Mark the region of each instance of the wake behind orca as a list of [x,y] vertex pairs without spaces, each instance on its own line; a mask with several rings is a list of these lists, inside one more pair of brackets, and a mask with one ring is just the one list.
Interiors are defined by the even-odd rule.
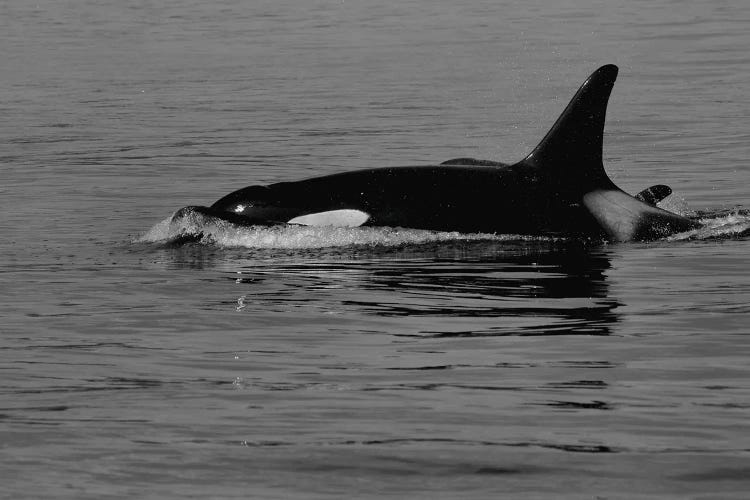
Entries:
[[467,233],[493,233],[600,239],[620,242],[658,239],[702,226],[696,221],[656,207],[656,203],[672,192],[667,186],[657,185],[632,196],[619,189],[605,173],[602,161],[603,132],[607,105],[618,71],[616,65],[606,65],[598,69],[585,81],[547,134],[528,156],[514,164],[468,158],[460,158],[429,166],[384,167],[340,173],[291,182],[249,186],[228,194],[209,207],[192,206],[177,210],[172,221],[194,213],[243,226],[295,224],[309,226],[386,226]]

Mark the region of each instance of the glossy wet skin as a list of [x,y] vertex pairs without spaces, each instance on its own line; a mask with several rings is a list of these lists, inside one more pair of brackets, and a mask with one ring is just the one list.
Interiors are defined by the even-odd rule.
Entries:
[[371,215],[365,226],[396,226],[422,229],[525,234],[599,234],[597,227],[573,195],[563,192],[535,169],[516,166],[492,166],[440,165],[431,166],[372,169],[331,175],[294,182],[244,188],[228,195],[212,205],[211,209],[245,218],[245,224],[284,222],[303,214],[342,209],[358,209]]
[[603,132],[607,105],[618,70],[615,65],[606,65],[595,71],[578,90],[566,108],[539,144],[526,158],[512,165],[491,161],[461,158],[436,166],[376,168],[240,189],[220,199],[204,212],[242,225],[271,225],[299,221],[324,224],[330,219],[316,215],[345,210],[360,211],[362,224],[370,226],[396,226],[430,230],[605,238],[614,241],[647,240],[698,227],[698,223],[655,207],[656,202],[672,191],[667,186],[655,185],[633,197],[620,190],[607,176],[602,163]]

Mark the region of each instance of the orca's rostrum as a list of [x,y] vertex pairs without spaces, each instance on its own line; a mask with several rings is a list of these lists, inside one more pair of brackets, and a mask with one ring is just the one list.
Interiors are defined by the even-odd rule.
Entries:
[[298,224],[316,226],[394,226],[428,230],[601,238],[616,241],[650,240],[699,227],[697,222],[654,206],[672,191],[668,187],[659,185],[645,190],[634,197],[619,189],[605,173],[602,161],[603,133],[607,103],[619,69],[614,65],[607,65],[598,69],[584,82],[556,122],[539,144],[526,158],[514,164],[461,158],[430,166],[384,167],[334,174],[296,181],[246,187],[229,194],[208,207],[186,207],[175,214],[177,218],[193,211],[243,225]]

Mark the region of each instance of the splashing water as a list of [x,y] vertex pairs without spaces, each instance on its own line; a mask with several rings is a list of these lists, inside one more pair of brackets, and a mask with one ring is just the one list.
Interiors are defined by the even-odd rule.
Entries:
[[553,237],[478,233],[472,234],[389,227],[359,227],[355,228],[326,226],[318,227],[295,225],[263,226],[241,226],[212,216],[189,210],[177,216],[173,215],[157,223],[144,234],[134,240],[135,243],[170,243],[184,241],[192,241],[226,247],[239,247],[265,249],[310,249],[332,247],[359,246],[382,246],[387,247],[450,241],[556,241],[561,239]]
[[685,217],[689,217],[693,211],[689,207],[687,202],[684,198],[673,192],[673,193],[661,200],[656,206],[662,209]]
[[[445,232],[415,229],[386,227],[362,227],[354,228],[325,226],[319,227],[294,225],[264,226],[243,226],[191,210],[186,210],[160,221],[133,242],[137,243],[177,243],[190,241],[222,247],[238,247],[264,249],[310,249],[332,247],[363,246],[377,246],[388,247],[452,241],[558,241],[564,238],[505,234]],[[750,211],[735,209],[727,211],[697,213],[693,217],[704,225],[700,228],[669,236],[665,241],[705,240],[744,237],[750,235]]]
[[727,211],[699,213],[697,219],[703,226],[699,228],[670,236],[665,240],[670,241],[703,240],[717,239],[740,238],[750,236],[750,211],[744,210],[736,209],[732,211]]
[[732,209],[700,212],[696,212],[691,209],[685,199],[674,193],[657,204],[658,207],[685,217],[691,218],[701,223],[702,227],[692,230],[672,235],[664,239],[668,241],[703,240],[737,238],[748,236],[750,232],[750,210],[743,209],[738,207]]

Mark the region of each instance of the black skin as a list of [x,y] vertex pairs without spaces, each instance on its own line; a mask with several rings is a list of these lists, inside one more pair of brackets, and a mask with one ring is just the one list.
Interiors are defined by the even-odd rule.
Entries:
[[[461,158],[436,166],[381,168],[342,173],[294,182],[285,182],[264,186],[252,186],[230,193],[202,212],[244,225],[282,224],[298,215],[338,209],[357,209],[373,215],[364,226],[400,226],[422,229],[438,230],[448,227],[461,232],[476,232],[529,234],[529,228],[536,228],[535,234],[556,234],[555,228],[565,227],[564,236],[600,236],[599,227],[577,201],[527,165],[507,165],[492,161]],[[657,185],[643,191],[635,196],[653,205],[672,192],[667,186]],[[524,184],[524,191],[513,188]],[[247,217],[240,212],[250,212]]]
[[[399,226],[420,229],[468,232],[563,235],[600,235],[599,227],[575,197],[550,181],[549,176],[539,175],[538,169],[523,165],[504,165],[493,162],[491,166],[458,165],[382,168],[341,173],[294,182],[285,182],[264,186],[253,186],[236,191],[214,203],[208,213],[226,218],[226,214],[233,214],[233,222],[248,225],[283,223],[299,215],[339,209],[357,209],[372,215],[364,226]],[[558,230],[566,227],[564,234]]]

